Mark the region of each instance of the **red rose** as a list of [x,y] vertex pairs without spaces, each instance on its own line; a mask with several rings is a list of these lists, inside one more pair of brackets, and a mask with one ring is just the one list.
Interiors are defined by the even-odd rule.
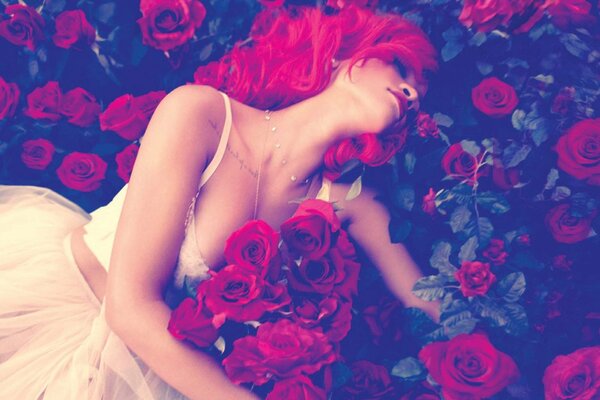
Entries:
[[434,342],[427,345],[419,352],[419,358],[425,365],[433,379],[441,386],[444,399],[449,400],[478,399],[490,397],[501,391],[505,387],[517,380],[520,374],[517,366],[510,356],[497,350],[484,334],[477,333],[475,334],[460,334],[448,341],[442,342]]
[[187,340],[199,347],[207,347],[213,344],[218,337],[218,329],[225,321],[225,315],[214,316],[202,303],[188,297],[183,300],[176,309],[172,311],[167,330],[176,338],[180,340]]
[[455,277],[460,284],[460,290],[465,297],[469,297],[479,295],[484,295],[489,289],[492,284],[496,281],[496,277],[490,270],[490,264],[477,261],[463,261],[460,269],[455,272]]
[[62,92],[57,81],[49,81],[44,86],[34,89],[31,93],[27,95],[27,107],[24,111],[24,114],[34,119],[48,119],[52,121],[57,121],[61,118],[60,109],[60,105],[62,97]]
[[26,5],[18,4],[12,4],[5,7],[4,13],[11,17],[0,22],[0,35],[13,44],[20,46],[24,45],[33,51],[37,46],[39,42],[45,39],[43,29],[45,25],[45,21],[37,12],[35,8]]
[[351,6],[355,6],[365,8],[369,8],[373,9],[378,5],[378,0],[327,0],[327,6],[334,7],[332,8],[340,9]]
[[327,400],[327,395],[322,388],[314,386],[311,380],[304,375],[298,375],[296,377],[279,381],[275,383],[272,391],[267,395],[266,400]]
[[96,154],[89,153],[73,152],[64,157],[61,164],[56,171],[59,178],[64,185],[72,189],[84,192],[89,192],[99,188],[102,180],[104,180],[107,167],[107,163],[102,158]]
[[109,130],[113,131],[123,138],[130,141],[136,140],[142,135],[148,124],[148,121],[144,114],[140,113],[134,102],[134,97],[129,94],[125,94],[112,101],[100,116],[100,126],[103,131]]
[[506,261],[507,256],[508,258],[508,253],[504,249],[504,241],[501,239],[492,238],[487,248],[482,253],[485,258],[489,259],[492,264],[496,266],[503,265]]
[[117,164],[117,174],[125,183],[129,182],[132,170],[139,150],[139,145],[132,143],[126,147],[114,157]]
[[65,49],[73,48],[79,50],[85,45],[89,46],[95,41],[96,35],[95,29],[89,23],[84,12],[79,9],[60,12],[55,21],[56,32],[52,38],[55,45]]
[[279,7],[283,6],[283,5],[285,2],[285,0],[258,0],[260,4],[261,4],[266,7],[273,7],[271,8]]
[[596,23],[596,18],[589,14],[592,6],[587,0],[557,0],[549,3],[548,9],[548,13],[550,16],[550,21],[557,27],[562,30],[567,30],[572,27],[588,26]]
[[590,347],[581,348],[567,355],[560,355],[556,357],[550,365],[546,368],[543,379],[546,400],[592,400],[597,399],[600,394],[600,346]]
[[593,185],[600,186],[600,118],[595,119],[588,119],[580,121],[575,124],[563,135],[559,139],[557,143],[553,148],[558,154],[557,166],[561,169],[577,179],[584,180],[589,184]]
[[554,99],[551,108],[551,112],[563,116],[567,116],[573,109],[575,105],[574,101],[576,92],[574,87],[563,87],[559,92]]
[[15,83],[6,82],[1,76],[0,79],[0,120],[14,116],[16,111],[19,100],[20,94],[19,86]]
[[288,279],[290,288],[303,293],[317,293],[325,295],[335,292],[348,299],[357,292],[358,277],[360,266],[354,259],[345,258],[337,248],[332,248],[325,256],[317,260],[313,260],[306,258],[302,259],[299,265],[294,264],[289,266]]
[[448,148],[441,161],[442,167],[448,176],[458,180],[465,180],[468,185],[473,186],[480,176],[486,176],[489,172],[488,168],[477,168],[479,164],[483,163],[482,157],[483,153],[480,152],[476,157],[465,151],[460,143],[455,143]]
[[430,137],[435,138],[439,138],[440,130],[435,120],[428,114],[424,112],[419,112],[416,122],[418,135],[424,138]]
[[519,101],[515,89],[510,85],[494,77],[483,79],[477,86],[472,89],[471,96],[473,104],[478,110],[487,115],[494,118],[500,118],[505,116],[511,114],[516,107]]
[[502,161],[500,157],[493,157],[492,178],[493,182],[502,190],[510,190],[519,184],[520,172],[519,168],[513,167],[509,168],[505,168]]
[[389,296],[385,296],[380,298],[377,304],[366,307],[361,313],[369,329],[374,343],[377,345],[390,342],[395,343],[401,339],[403,335],[401,327],[402,323],[402,319],[401,315],[403,307],[399,300]]
[[335,295],[323,298],[313,298],[305,296],[300,296],[294,300],[293,311],[294,309],[293,319],[302,326],[308,329],[320,327],[332,343],[340,342],[348,333],[350,329],[352,316],[351,311],[351,302],[343,301],[338,295]]
[[135,97],[133,100],[133,108],[135,109],[148,121],[150,120],[157,107],[160,102],[167,94],[165,91],[160,90],[158,91],[152,91],[140,96]]
[[173,0],[168,2],[157,0],[143,0],[140,4],[141,18],[137,20],[141,30],[144,44],[163,51],[167,51],[182,45],[192,38],[197,28],[201,26],[206,14],[206,9],[200,1],[196,0]]
[[583,240],[589,237],[591,230],[591,223],[598,210],[593,211],[590,216],[585,217],[575,216],[571,214],[571,206],[567,203],[556,206],[547,212],[545,219],[545,223],[548,229],[556,241],[563,243],[575,243]]
[[424,212],[428,214],[433,216],[435,213],[437,208],[436,207],[435,202],[436,192],[432,189],[434,188],[429,188],[428,192],[423,198],[421,207]]
[[40,139],[27,140],[22,144],[23,150],[21,155],[21,159],[28,168],[39,170],[43,170],[51,163],[55,150],[54,145],[48,139],[38,138]]
[[352,377],[346,385],[341,388],[342,398],[350,400],[369,399],[373,400],[378,399],[387,399],[394,390],[394,387],[388,372],[384,367],[366,360],[355,361],[350,367],[352,372]]
[[334,243],[338,232],[340,228],[340,222],[336,215],[331,203],[322,200],[310,199],[302,202],[293,216],[284,222],[281,226],[281,232],[283,239],[289,248],[306,258],[313,260],[323,257]]
[[515,1],[499,0],[485,1],[487,0],[465,0],[463,8],[459,16],[459,21],[468,28],[472,27],[480,32],[489,32],[500,27],[510,28],[515,33],[521,33],[529,31],[543,16],[545,4],[543,1],[535,0],[519,0]]
[[290,299],[287,295],[285,286],[279,284],[271,285],[264,281],[262,277],[254,272],[235,265],[229,265],[213,274],[210,279],[201,282],[198,289],[199,295],[203,297],[206,305],[215,314],[225,314],[229,319],[239,322],[258,320],[265,312],[275,310],[289,303]]
[[60,104],[60,113],[68,118],[68,122],[81,127],[87,127],[93,124],[100,113],[101,109],[94,96],[83,88],[77,87],[63,95]]
[[227,374],[233,383],[251,382],[257,385],[261,385],[269,381],[273,376],[277,378],[291,378],[305,374],[309,375],[318,371],[324,366],[336,361],[332,346],[320,329],[306,329],[286,319],[281,319],[273,323],[268,322],[259,326],[256,336],[247,336],[234,341],[232,353],[222,362]]
[[227,239],[224,253],[226,261],[230,264],[234,264],[258,273],[264,277],[266,276],[272,261],[278,254],[279,234],[275,231],[265,222],[261,220],[254,220],[247,223],[241,228],[235,232]]

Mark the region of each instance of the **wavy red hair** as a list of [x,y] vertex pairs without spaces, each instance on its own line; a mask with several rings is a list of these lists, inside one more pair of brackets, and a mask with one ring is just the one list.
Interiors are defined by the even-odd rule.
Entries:
[[[350,6],[330,15],[314,7],[268,8],[257,14],[250,33],[250,40],[236,43],[231,51],[222,57],[216,65],[211,65],[210,73],[204,73],[201,66],[195,75],[203,77],[201,83],[209,84],[242,102],[257,108],[277,110],[318,94],[329,84],[333,70],[332,57],[340,60],[349,59],[350,74],[354,65],[364,59],[375,58],[391,63],[397,60],[413,71],[418,82],[426,82],[426,73],[437,69],[436,51],[421,29],[401,16],[394,14],[376,14],[372,10]],[[328,150],[324,162],[330,178],[335,178],[346,161],[357,158],[367,165],[381,165],[403,146],[406,134],[406,130],[390,133],[391,137],[386,138],[366,133],[357,138],[347,139]],[[373,145],[376,137],[379,144]]]

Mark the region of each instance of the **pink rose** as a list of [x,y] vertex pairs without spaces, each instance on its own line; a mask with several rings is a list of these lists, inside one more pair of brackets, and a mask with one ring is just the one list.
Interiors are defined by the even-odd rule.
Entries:
[[72,48],[79,50],[85,45],[90,46],[95,40],[96,34],[95,30],[88,21],[84,12],[81,9],[69,10],[61,12],[56,18],[55,22],[56,32],[52,38],[55,46],[67,49]]
[[27,140],[22,145],[23,151],[21,155],[21,159],[28,168],[38,170],[43,170],[51,163],[55,150],[54,145],[48,139],[38,138],[40,139]]
[[45,21],[33,7],[21,4],[12,4],[6,6],[4,13],[11,17],[0,22],[0,35],[13,44],[20,46],[25,45],[32,51],[36,49],[39,43],[45,39],[44,31]]
[[18,105],[20,94],[19,86],[15,83],[6,82],[1,76],[0,79],[0,120],[12,117],[15,113]]
[[48,119],[52,121],[57,121],[61,119],[60,106],[62,99],[62,92],[57,81],[49,81],[44,86],[34,89],[27,97],[27,108],[23,111],[24,115],[28,116],[34,119]]
[[81,87],[77,87],[64,94],[61,99],[60,106],[60,113],[68,118],[68,122],[81,127],[88,127],[94,123],[100,114],[101,108],[93,95]]
[[518,104],[519,100],[515,90],[512,86],[494,77],[483,79],[477,86],[472,89],[471,95],[473,104],[478,110],[487,115],[494,118],[500,118],[512,113]]
[[125,183],[129,182],[132,170],[139,150],[139,145],[132,143],[126,147],[120,152],[115,156],[115,158],[117,165],[117,174]]
[[496,281],[496,277],[490,270],[490,264],[477,261],[463,261],[463,262],[459,270],[455,272],[455,277],[459,283],[462,294],[466,297],[470,297],[480,295],[487,293],[492,284]]

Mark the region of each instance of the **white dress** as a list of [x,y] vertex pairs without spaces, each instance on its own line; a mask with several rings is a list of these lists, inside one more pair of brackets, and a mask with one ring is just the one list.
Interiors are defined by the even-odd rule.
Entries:
[[[185,398],[148,368],[110,329],[105,320],[103,303],[99,302],[84,279],[75,263],[70,246],[70,234],[75,228],[87,223],[84,239],[103,266],[108,268],[115,232],[128,185],[125,185],[109,204],[89,214],[75,204],[50,189],[31,186],[0,186],[0,400],[168,400]],[[198,192],[191,202],[185,226],[185,234],[173,278],[173,285],[181,287],[185,276],[197,281],[206,278],[208,267],[198,249],[195,235],[194,210]],[[225,101],[226,115],[223,131],[215,156],[202,175],[198,191],[213,173],[223,156],[231,125],[231,108],[228,96],[222,93]]]

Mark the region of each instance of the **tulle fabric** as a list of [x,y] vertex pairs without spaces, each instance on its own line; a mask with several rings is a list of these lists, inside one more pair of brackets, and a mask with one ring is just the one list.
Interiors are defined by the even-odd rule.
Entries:
[[0,399],[43,400],[165,400],[186,399],[145,366],[106,325],[103,304],[97,300],[76,266],[70,247],[70,231],[90,220],[90,215],[78,206],[49,189],[31,186],[0,186]]

